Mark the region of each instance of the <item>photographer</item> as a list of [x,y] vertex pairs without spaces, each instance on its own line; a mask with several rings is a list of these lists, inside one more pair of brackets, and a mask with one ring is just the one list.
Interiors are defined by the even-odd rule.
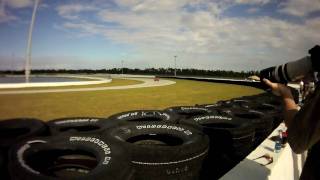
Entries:
[[[320,108],[320,89],[319,84],[316,88],[314,93],[309,96],[305,103],[299,111],[299,107],[295,102],[292,94],[290,90],[286,85],[279,83],[272,82],[267,79],[273,79],[273,82],[282,78],[272,77],[272,70],[268,67],[269,76],[267,75],[265,70],[262,71],[260,76],[264,83],[270,87],[274,94],[280,96],[283,100],[284,105],[285,117],[284,121],[288,129],[288,140],[289,144],[294,152],[298,153],[302,153],[308,149],[308,156],[302,172],[299,180],[320,180]],[[310,55],[309,60],[305,60],[305,63],[310,63],[313,68],[303,71],[299,69],[300,73],[294,72],[290,72],[289,66],[294,66],[294,63],[289,64],[285,64],[285,68],[281,68],[289,71],[282,74],[291,75],[290,79],[293,79],[296,77],[301,77],[301,75],[307,75],[310,71],[314,72],[315,71],[319,72],[320,66],[320,61],[319,57],[320,51],[320,46],[316,46],[309,51]],[[279,68],[273,68],[273,72],[278,71],[274,69],[281,69]],[[301,61],[299,63],[295,63],[301,65]],[[289,79],[288,77],[284,79]],[[302,74],[302,72],[306,74]]]

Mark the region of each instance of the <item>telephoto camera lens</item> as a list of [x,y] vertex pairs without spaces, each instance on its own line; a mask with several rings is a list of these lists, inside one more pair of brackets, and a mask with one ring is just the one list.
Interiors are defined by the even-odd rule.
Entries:
[[308,51],[310,55],[295,61],[290,62],[282,65],[270,67],[262,70],[260,73],[260,77],[261,81],[265,78],[271,80],[269,81],[276,82],[286,84],[286,83],[296,81],[305,77],[313,73],[314,72],[319,72],[320,70],[320,46],[318,44]]
[[296,81],[312,73],[313,72],[313,68],[311,60],[309,56],[308,56],[301,59],[291,62],[277,66],[275,66],[264,69],[260,72],[260,76],[261,80],[264,78],[268,79],[273,82],[276,82],[286,84],[286,83]]

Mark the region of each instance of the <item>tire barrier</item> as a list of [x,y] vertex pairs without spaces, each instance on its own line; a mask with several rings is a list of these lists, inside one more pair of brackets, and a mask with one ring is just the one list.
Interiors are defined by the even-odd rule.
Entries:
[[0,149],[5,150],[5,151],[9,149],[11,145],[12,145],[24,139],[35,136],[43,135],[47,134],[47,128],[45,124],[41,120],[28,118],[20,118],[18,119],[12,119],[0,121]]
[[280,108],[282,108],[282,102],[281,98],[278,97],[272,94],[268,93],[265,93],[261,94],[248,97],[245,98],[248,99],[258,103],[263,103],[270,104],[276,106]]
[[198,179],[199,173],[201,169],[203,159],[206,157],[208,150],[209,142],[208,137],[199,130],[190,126],[171,124],[160,122],[136,122],[109,129],[106,136],[114,137],[131,152],[131,159],[136,171],[136,179],[141,180],[147,180],[151,179],[156,180],[174,179],[178,180],[183,179],[189,180],[194,179]]
[[104,123],[106,119],[93,117],[72,117],[68,118],[64,118],[52,120],[47,123],[51,135],[56,135],[65,132],[69,132],[88,133],[97,133],[105,128]]
[[273,119],[273,129],[274,129],[279,126],[279,124],[283,121],[284,117],[284,115],[281,107],[270,104],[264,103],[257,103],[250,106],[247,108],[256,111],[258,111],[268,115],[269,117],[270,115]]
[[248,108],[253,105],[252,104],[253,102],[249,100],[245,99],[231,99],[233,100],[222,101],[218,102],[219,105],[225,108],[227,107],[230,108]]
[[258,95],[241,97],[215,103],[192,106],[181,106],[173,107],[162,110],[137,110],[114,114],[107,118],[81,117],[71,117],[52,120],[46,123],[36,119],[13,119],[0,121],[0,171],[1,179],[33,179],[37,180],[48,179],[116,179],[144,180],[148,179],[163,180],[169,179],[186,180],[198,179],[202,180],[217,179],[222,176],[243,159],[268,136],[271,131],[278,126],[283,119],[281,102],[277,97],[267,93]]
[[207,108],[192,106],[178,106],[174,107],[171,107],[164,110],[175,114],[180,117],[178,118],[181,119],[186,119],[194,117],[194,116],[203,115],[207,114],[212,112],[213,111]]
[[197,116],[190,119],[185,119],[179,122],[182,124],[187,124],[201,127],[204,133],[208,135],[210,140],[210,148],[208,156],[205,160],[203,166],[201,179],[217,179],[219,178],[233,167],[240,161],[247,156],[252,149],[252,143],[254,139],[255,133],[255,129],[253,124],[243,119],[232,116],[226,115],[221,115],[218,113],[212,113],[207,115]]
[[8,157],[7,157],[10,147],[23,140],[31,137],[47,135],[48,134],[47,127],[41,120],[28,118],[15,118],[17,119],[1,120],[0,123],[0,175],[1,179],[9,179],[9,175],[7,165],[8,161]]
[[7,166],[8,161],[7,160],[7,152],[0,150],[0,175],[1,179],[9,179],[9,176]]
[[255,129],[254,143],[254,148],[258,146],[272,131],[273,127],[273,117],[269,115],[259,111],[237,108],[224,108],[226,109],[221,109],[221,113],[246,120],[253,124],[253,125]]
[[9,157],[9,169],[12,180],[31,180],[70,179],[87,180],[85,179],[106,180],[104,179],[126,180],[133,179],[134,172],[132,167],[130,166],[129,159],[123,148],[109,140],[94,136],[78,135],[67,135],[63,136],[54,136],[42,138],[32,138],[26,141],[20,143],[11,149]]
[[151,122],[149,121],[161,122],[176,123],[178,119],[177,115],[174,114],[166,111],[152,110],[134,110],[136,111],[131,111],[119,113],[114,115],[110,116],[107,121],[105,121],[108,125],[112,124],[116,125],[120,123],[127,122]]

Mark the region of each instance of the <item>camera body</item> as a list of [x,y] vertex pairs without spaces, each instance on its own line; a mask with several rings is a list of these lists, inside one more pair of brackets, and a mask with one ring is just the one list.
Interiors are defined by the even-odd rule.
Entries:
[[260,71],[260,78],[261,80],[265,78],[268,79],[273,82],[276,82],[285,84],[289,82],[293,82],[303,78],[313,73],[314,72],[319,72],[320,70],[320,46],[316,44],[316,46],[309,50],[309,52],[310,56],[307,56],[298,60],[283,64],[279,66],[275,66],[264,69]]

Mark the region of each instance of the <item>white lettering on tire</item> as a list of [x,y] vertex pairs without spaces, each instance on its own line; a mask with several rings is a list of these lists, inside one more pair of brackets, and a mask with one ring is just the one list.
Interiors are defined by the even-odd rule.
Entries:
[[210,115],[212,116],[207,116],[197,117],[193,119],[194,121],[198,122],[204,120],[214,119],[221,120],[226,120],[230,121],[233,119],[230,117],[222,116]]
[[99,147],[104,151],[105,156],[102,164],[106,165],[110,162],[111,158],[110,156],[107,156],[111,154],[111,150],[108,144],[107,144],[103,141],[97,138],[89,137],[81,137],[73,136],[69,138],[69,141],[72,142],[78,141],[81,142],[81,141],[86,142],[90,142],[97,145]]
[[65,124],[80,123],[95,123],[99,121],[99,119],[91,118],[87,118],[85,119],[68,119],[54,122],[54,124],[58,125]]
[[174,130],[185,133],[187,135],[192,135],[192,132],[189,130],[185,129],[181,127],[174,126],[168,125],[160,125],[153,124],[149,125],[140,125],[136,126],[136,129],[140,130],[143,129],[169,129]]

